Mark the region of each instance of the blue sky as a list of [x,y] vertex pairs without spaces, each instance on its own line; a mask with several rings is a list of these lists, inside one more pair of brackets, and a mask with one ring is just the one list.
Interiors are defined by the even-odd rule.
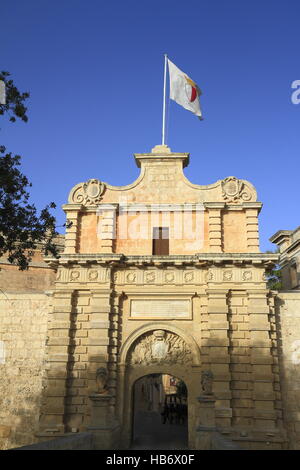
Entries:
[[52,200],[58,205],[55,213],[59,226],[66,220],[60,206],[66,202],[69,190],[77,183],[94,177],[114,185],[130,184],[140,173],[134,162],[133,153],[147,152],[161,141],[163,71],[163,54],[167,53],[171,60],[198,83],[203,92],[201,103],[204,118],[202,122],[174,102],[170,102],[167,143],[174,152],[191,152],[191,161],[184,174],[195,184],[210,184],[231,175],[248,180],[257,188],[259,200],[264,204],[260,217],[261,250],[275,248],[267,239],[279,229],[293,229],[300,225],[299,200],[299,141],[300,105],[291,104],[292,82],[300,78],[299,29],[300,2],[295,0],[276,1],[272,0],[159,1],[47,0],[11,0],[1,4],[0,35],[1,69],[9,71],[20,90],[30,92],[28,124],[1,122],[1,142],[8,150],[22,155],[22,169],[32,183],[32,199],[40,209]]

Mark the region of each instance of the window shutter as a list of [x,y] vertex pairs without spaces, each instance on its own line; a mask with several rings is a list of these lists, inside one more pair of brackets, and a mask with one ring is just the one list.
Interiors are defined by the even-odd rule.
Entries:
[[165,227],[154,227],[153,230],[153,255],[169,255],[169,228]]

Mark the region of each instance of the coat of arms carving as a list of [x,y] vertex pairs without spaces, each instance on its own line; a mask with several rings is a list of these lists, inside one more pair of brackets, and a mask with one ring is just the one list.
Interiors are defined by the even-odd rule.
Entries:
[[105,184],[97,179],[91,179],[86,182],[76,185],[72,190],[69,197],[69,203],[82,204],[86,206],[93,205],[97,205],[101,201],[105,188]]
[[238,179],[232,176],[224,179],[221,183],[222,191],[222,195],[224,199],[228,202],[236,202],[240,199],[244,201],[250,201],[252,197],[251,193],[248,188],[243,181]]
[[184,340],[179,336],[166,330],[154,330],[141,336],[135,344],[129,354],[129,363],[133,365],[138,364],[144,365],[155,364],[175,364],[173,363],[187,364],[191,362],[192,358],[190,349]]

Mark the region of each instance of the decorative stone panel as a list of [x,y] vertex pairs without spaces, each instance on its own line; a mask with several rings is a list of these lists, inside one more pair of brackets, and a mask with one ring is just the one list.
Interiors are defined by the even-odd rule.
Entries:
[[129,363],[134,365],[166,364],[190,364],[192,361],[192,353],[188,346],[180,336],[165,330],[154,330],[143,335],[135,342],[129,354]]

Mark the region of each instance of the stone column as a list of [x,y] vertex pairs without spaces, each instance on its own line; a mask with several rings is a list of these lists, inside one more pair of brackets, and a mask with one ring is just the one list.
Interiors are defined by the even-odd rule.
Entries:
[[47,350],[48,354],[48,370],[45,394],[43,400],[41,411],[40,428],[40,434],[47,435],[57,435],[65,432],[64,414],[65,416],[65,399],[67,392],[68,364],[69,358],[70,334],[70,329],[74,326],[72,322],[72,309],[73,291],[69,290],[59,290],[54,293],[53,302],[53,310],[48,330],[49,334],[48,346]]
[[79,214],[83,207],[81,204],[68,204],[63,206],[63,210],[65,211],[68,222],[72,222],[71,227],[66,228],[65,241],[65,246],[64,253],[68,254],[72,254],[77,252],[77,246],[78,240],[77,238],[78,234]]

